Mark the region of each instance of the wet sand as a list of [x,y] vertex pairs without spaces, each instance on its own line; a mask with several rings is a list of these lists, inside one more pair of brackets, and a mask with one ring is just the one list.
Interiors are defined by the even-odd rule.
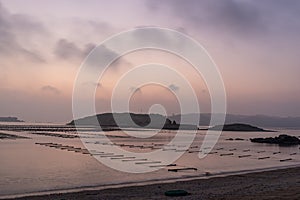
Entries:
[[[300,199],[300,167],[295,167],[297,168],[284,169],[270,171],[228,176],[224,177],[218,177],[206,179],[187,181],[181,181],[172,183],[152,184],[154,185],[136,186],[109,189],[85,191],[72,193],[55,194],[39,196],[18,198],[19,199],[47,200],[70,199],[87,199],[91,200],[102,199],[224,199],[222,200],[231,199],[237,200],[244,199]],[[163,192],[175,189],[185,190],[191,194],[183,197],[166,197]]]

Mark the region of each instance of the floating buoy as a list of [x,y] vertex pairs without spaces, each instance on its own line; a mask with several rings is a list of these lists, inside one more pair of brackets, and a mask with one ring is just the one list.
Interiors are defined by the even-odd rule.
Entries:
[[240,157],[238,158],[250,157],[252,155],[241,155],[237,157]]
[[281,159],[280,162],[291,161],[293,159],[289,158],[287,159]]
[[269,159],[271,157],[267,156],[265,157],[259,157],[258,160]]
[[226,156],[235,155],[232,153],[223,153],[225,154],[220,154],[220,156]]
[[189,167],[185,167],[187,168],[182,168],[168,169],[168,171],[175,172],[187,170],[192,170],[197,171],[197,168]]

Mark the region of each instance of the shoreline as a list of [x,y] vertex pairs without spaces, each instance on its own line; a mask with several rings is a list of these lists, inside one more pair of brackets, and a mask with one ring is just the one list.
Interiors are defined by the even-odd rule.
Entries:
[[[258,184],[279,185],[289,190],[296,187],[296,190],[300,191],[300,178],[296,179],[300,176],[300,165],[296,165],[292,166],[289,166],[270,168],[249,170],[236,172],[230,172],[215,174],[211,176],[191,177],[177,179],[173,179],[141,182],[137,183],[117,184],[113,185],[89,187],[82,187],[78,188],[61,190],[38,192],[24,194],[8,195],[0,197],[0,199],[17,199],[21,200],[30,199],[34,199],[38,200],[43,199],[47,199],[51,200],[58,199],[94,199],[95,196],[99,196],[95,199],[99,199],[103,195],[105,195],[105,199],[113,199],[117,198],[128,199],[132,199],[132,193],[128,193],[127,190],[140,192],[135,192],[134,198],[140,199],[141,198],[152,198],[151,191],[155,193],[159,193],[159,198],[165,198],[164,193],[168,189],[164,190],[161,188],[166,188],[173,187],[170,189],[184,189],[183,185],[188,186],[187,191],[192,194],[183,198],[188,198],[197,199],[197,187],[193,187],[193,184],[198,185],[209,183],[208,188],[213,188],[220,184],[226,186],[228,181],[234,182],[227,185],[235,185],[237,181],[233,181],[239,177],[245,177],[237,186],[245,185],[246,186],[250,184],[248,179],[258,176],[260,177],[260,182],[256,183],[257,190],[262,188]],[[294,182],[294,184],[283,184],[278,181],[283,181]],[[269,181],[269,178],[278,179],[277,181]],[[215,197],[212,199],[220,198],[225,199],[221,196]],[[300,199],[300,193],[298,191],[297,198]],[[272,187],[267,187],[271,190],[272,190]],[[143,194],[139,193],[143,190]],[[121,195],[118,197],[114,196],[116,195]],[[264,179],[261,178],[265,175]],[[240,198],[244,198],[242,195]]]

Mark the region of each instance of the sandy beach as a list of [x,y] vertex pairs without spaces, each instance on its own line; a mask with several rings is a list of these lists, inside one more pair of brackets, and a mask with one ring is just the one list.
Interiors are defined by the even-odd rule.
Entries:
[[[166,183],[140,186],[136,186],[99,190],[94,190],[71,193],[54,194],[48,195],[37,196],[18,198],[17,199],[22,200],[29,199],[38,200],[75,199],[144,199],[221,199],[300,199],[300,167],[294,167],[296,168],[283,169],[261,172],[230,176],[188,181],[182,181],[171,183]],[[164,193],[169,190],[173,190],[175,189],[185,190],[191,194],[183,197],[167,197]]]

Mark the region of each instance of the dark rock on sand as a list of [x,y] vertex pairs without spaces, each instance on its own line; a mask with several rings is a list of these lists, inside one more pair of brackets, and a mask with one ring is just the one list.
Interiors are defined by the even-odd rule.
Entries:
[[262,138],[251,138],[250,141],[256,143],[263,143],[272,144],[276,144],[284,146],[299,145],[300,143],[300,139],[294,136],[291,136],[284,134],[278,136],[273,138],[274,137]]
[[173,197],[178,196],[185,196],[189,194],[187,191],[183,190],[168,190],[170,191],[166,191],[165,194],[167,196],[175,196]]

